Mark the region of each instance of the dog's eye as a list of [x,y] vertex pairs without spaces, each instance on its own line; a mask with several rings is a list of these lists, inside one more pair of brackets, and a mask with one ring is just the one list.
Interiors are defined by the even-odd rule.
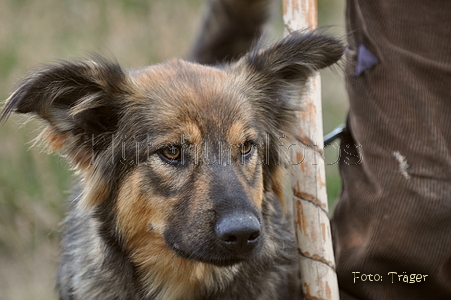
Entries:
[[161,158],[167,162],[170,163],[179,163],[181,159],[182,154],[181,147],[179,146],[175,146],[171,145],[163,148],[158,152]]
[[253,151],[254,147],[254,144],[250,141],[246,141],[246,142],[242,144],[240,152],[241,152],[241,156],[242,155],[245,157],[249,156]]

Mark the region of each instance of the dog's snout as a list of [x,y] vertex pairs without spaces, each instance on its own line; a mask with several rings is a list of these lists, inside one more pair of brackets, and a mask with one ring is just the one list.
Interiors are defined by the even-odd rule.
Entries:
[[261,232],[261,228],[260,223],[255,216],[248,214],[235,214],[220,219],[216,226],[216,233],[219,240],[227,249],[236,253],[243,253],[252,250],[257,245]]

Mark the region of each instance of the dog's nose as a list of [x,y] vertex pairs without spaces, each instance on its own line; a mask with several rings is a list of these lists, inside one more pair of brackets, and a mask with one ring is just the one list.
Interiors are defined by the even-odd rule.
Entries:
[[236,253],[243,253],[252,250],[258,243],[258,241],[261,231],[260,223],[255,216],[247,214],[235,214],[220,219],[215,228],[218,239],[227,249]]

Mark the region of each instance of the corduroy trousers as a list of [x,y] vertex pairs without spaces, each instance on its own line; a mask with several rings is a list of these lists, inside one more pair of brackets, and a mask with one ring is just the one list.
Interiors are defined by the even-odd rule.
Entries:
[[451,299],[451,0],[365,0],[347,0],[346,14],[348,38],[347,60],[345,70],[350,106],[347,122],[347,129],[341,141],[340,173],[342,178],[343,188],[332,218],[332,227],[341,299],[401,300],[406,299]]

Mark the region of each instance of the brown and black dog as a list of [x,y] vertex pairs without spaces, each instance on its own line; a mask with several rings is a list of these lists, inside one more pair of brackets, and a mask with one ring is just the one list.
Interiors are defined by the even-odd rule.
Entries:
[[267,15],[268,1],[212,1],[203,32],[191,57],[192,61],[221,64],[212,66],[176,59],[136,70],[125,70],[115,63],[98,57],[86,61],[64,62],[36,71],[23,81],[7,101],[0,118],[6,119],[10,113],[32,114],[43,120],[46,126],[40,137],[54,151],[58,150],[67,158],[79,177],[65,225],[62,254],[57,286],[61,299],[301,299],[295,242],[287,219],[283,217],[282,166],[278,163],[279,153],[277,138],[282,135],[293,136],[296,130],[296,110],[307,79],[314,71],[328,66],[340,59],[344,48],[338,40],[315,32],[296,32],[268,47],[259,47],[242,56],[250,46],[252,38],[258,35]]

